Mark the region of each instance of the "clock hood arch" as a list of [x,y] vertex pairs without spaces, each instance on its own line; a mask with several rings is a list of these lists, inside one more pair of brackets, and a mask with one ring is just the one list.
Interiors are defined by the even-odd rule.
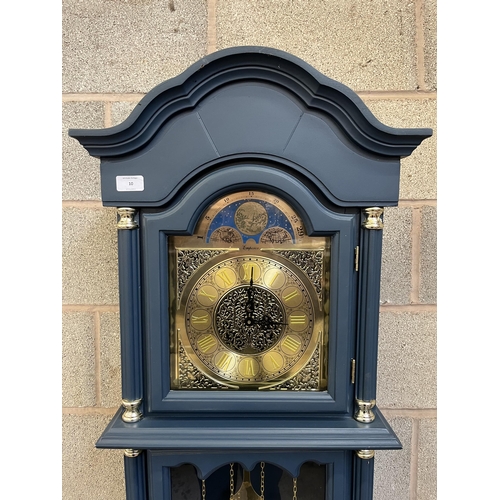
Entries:
[[[306,175],[332,203],[341,206],[395,206],[398,201],[400,158],[408,155],[426,138],[432,134],[431,129],[398,129],[389,127],[379,122],[354,92],[340,83],[325,76],[300,59],[282,51],[263,47],[236,47],[215,53],[200,60],[178,76],[162,83],[148,93],[124,122],[114,127],[98,130],[70,130],[69,135],[77,139],[91,155],[101,159],[101,180],[102,198],[104,206],[164,206],[194,177],[208,174],[217,168],[224,168],[228,161],[259,156],[265,160],[275,159],[286,165],[290,173]],[[118,189],[117,179],[140,177],[144,180],[139,190]]]
[[157,214],[148,214],[149,219],[158,219],[167,234],[192,234],[200,217],[211,202],[228,194],[239,191],[262,189],[284,199],[298,211],[309,236],[316,236],[332,234],[332,228],[346,224],[346,218],[318,203],[318,194],[311,191],[301,179],[291,175],[286,171],[267,165],[257,165],[253,163],[239,163],[235,165],[229,165],[222,169],[215,169],[196,181],[189,184],[170,205],[168,209]]

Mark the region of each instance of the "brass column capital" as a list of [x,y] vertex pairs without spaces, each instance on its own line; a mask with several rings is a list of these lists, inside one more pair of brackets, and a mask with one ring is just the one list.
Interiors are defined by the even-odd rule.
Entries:
[[382,219],[382,215],[385,209],[378,207],[372,207],[370,208],[365,208],[364,211],[365,215],[365,219],[362,223],[362,225],[365,229],[374,230],[380,230],[384,227]]
[[358,450],[357,449],[356,454],[360,459],[367,460],[371,459],[374,457],[375,451],[373,450]]
[[122,229],[136,229],[138,226],[137,222],[135,222],[134,218],[136,211],[135,209],[126,207],[122,207],[117,209],[118,215],[119,215],[119,219],[117,223],[117,229],[121,230]]
[[134,458],[138,456],[142,453],[142,450],[132,449],[124,449],[124,455],[129,458]]

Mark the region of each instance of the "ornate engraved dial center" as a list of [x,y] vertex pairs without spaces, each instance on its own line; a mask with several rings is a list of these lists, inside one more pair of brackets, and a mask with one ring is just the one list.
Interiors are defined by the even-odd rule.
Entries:
[[277,296],[265,288],[258,286],[241,286],[226,293],[220,300],[215,313],[216,332],[222,343],[229,349],[246,354],[260,353],[271,348],[279,341],[285,327],[285,312]]

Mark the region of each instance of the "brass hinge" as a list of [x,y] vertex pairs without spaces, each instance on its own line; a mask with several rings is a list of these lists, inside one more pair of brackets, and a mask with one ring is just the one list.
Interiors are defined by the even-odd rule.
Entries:
[[355,384],[356,366],[356,361],[355,359],[351,359],[351,383],[354,384]]
[[359,246],[356,246],[355,249],[355,271],[358,272],[359,270]]

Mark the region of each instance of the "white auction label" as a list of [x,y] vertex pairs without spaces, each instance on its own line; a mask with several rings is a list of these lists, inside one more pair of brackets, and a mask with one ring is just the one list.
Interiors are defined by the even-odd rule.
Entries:
[[144,177],[141,175],[137,175],[133,176],[116,176],[116,187],[117,191],[121,192],[126,191],[144,191]]

